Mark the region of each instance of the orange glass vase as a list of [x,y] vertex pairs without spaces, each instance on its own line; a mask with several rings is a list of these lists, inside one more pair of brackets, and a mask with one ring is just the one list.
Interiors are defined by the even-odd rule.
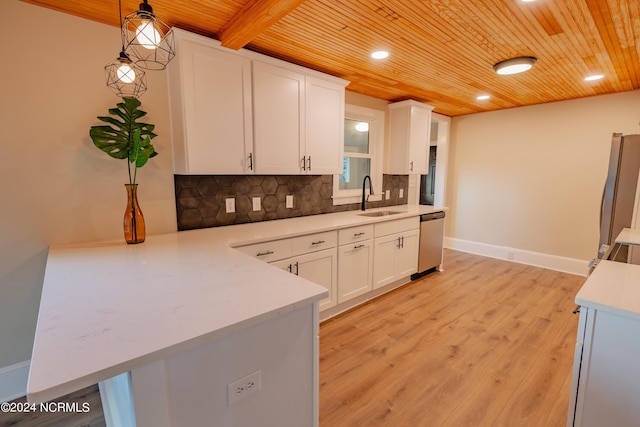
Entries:
[[124,215],[124,234],[126,242],[130,244],[135,244],[144,242],[145,238],[145,225],[144,218],[137,199],[137,190],[138,184],[125,184],[127,191],[127,206]]

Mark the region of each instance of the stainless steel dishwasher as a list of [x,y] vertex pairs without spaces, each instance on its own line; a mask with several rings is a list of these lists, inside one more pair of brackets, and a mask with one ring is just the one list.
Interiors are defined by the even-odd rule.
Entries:
[[413,279],[421,277],[439,266],[442,261],[443,239],[445,211],[420,215],[420,235],[419,248],[418,271],[410,277]]

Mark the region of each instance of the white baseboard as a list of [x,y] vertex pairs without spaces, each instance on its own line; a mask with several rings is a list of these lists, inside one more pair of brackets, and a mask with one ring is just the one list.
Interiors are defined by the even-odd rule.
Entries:
[[27,384],[30,365],[30,359],[13,365],[2,368],[0,368],[0,402],[6,402],[26,395]]
[[568,273],[587,277],[588,273],[588,261],[536,252],[529,251],[508,247],[445,237],[444,241],[445,247],[456,250],[475,254],[544,268]]

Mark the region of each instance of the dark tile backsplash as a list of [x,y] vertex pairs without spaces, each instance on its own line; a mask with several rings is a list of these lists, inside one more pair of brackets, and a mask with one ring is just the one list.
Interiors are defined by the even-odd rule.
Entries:
[[[279,219],[360,209],[360,203],[333,206],[331,197],[333,189],[333,175],[302,176],[292,175],[275,176],[257,175],[242,176],[234,175],[175,175],[176,208],[177,212],[178,230],[185,230]],[[367,207],[379,207],[406,204],[408,191],[408,175],[383,175],[383,191],[390,190],[390,199],[377,202],[368,202]],[[229,197],[235,197],[235,213],[226,214],[225,199]],[[261,197],[261,211],[252,211],[252,197]],[[292,209],[286,208],[285,201],[286,195],[294,195],[294,205]],[[399,189],[404,189],[404,198],[399,198]]]

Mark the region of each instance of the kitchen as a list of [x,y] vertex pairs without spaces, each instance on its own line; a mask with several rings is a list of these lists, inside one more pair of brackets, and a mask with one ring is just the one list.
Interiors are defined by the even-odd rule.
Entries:
[[[2,34],[8,39],[21,35],[19,43],[7,44],[6,56],[12,58],[11,78],[4,81],[3,114],[6,153],[2,161],[3,186],[2,295],[0,306],[0,367],[20,366],[30,358],[48,245],[105,240],[121,238],[122,192],[123,166],[107,160],[89,143],[88,128],[116,100],[102,84],[104,64],[116,53],[118,29],[16,1],[2,3]],[[640,95],[638,90],[452,118],[450,159],[445,205],[451,206],[445,232],[448,247],[508,259],[534,259],[532,263],[584,275],[581,269],[592,256],[597,242],[598,206],[612,132],[639,133],[637,107]],[[148,73],[149,92],[141,99],[160,135],[154,142],[160,155],[152,160],[139,175],[145,190],[141,198],[150,234],[175,232],[176,216],[166,77],[163,73]],[[347,103],[380,109],[384,101],[347,91]],[[24,32],[23,22],[39,27],[37,34]]]

